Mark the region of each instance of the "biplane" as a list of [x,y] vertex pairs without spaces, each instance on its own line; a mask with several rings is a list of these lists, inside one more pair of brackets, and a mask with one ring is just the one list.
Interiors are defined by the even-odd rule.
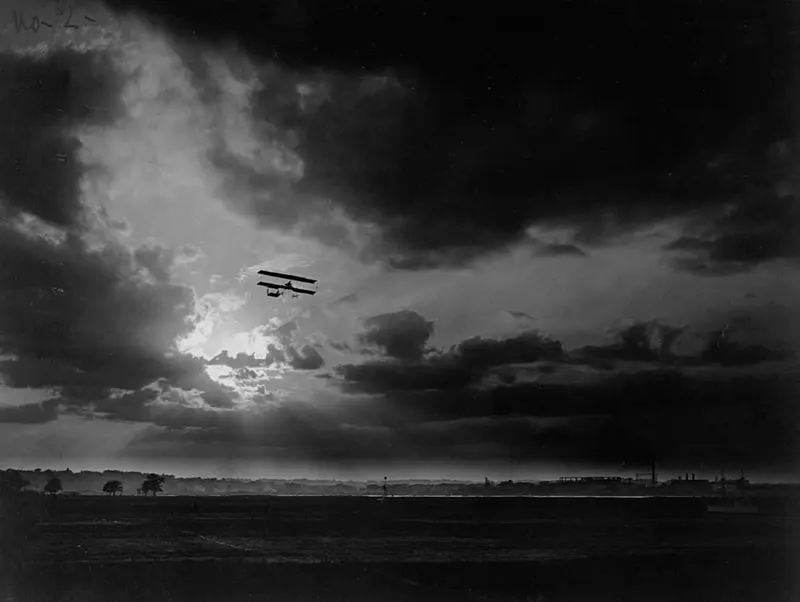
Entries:
[[298,298],[300,294],[314,295],[318,291],[297,287],[292,283],[297,282],[311,284],[315,284],[317,280],[289,274],[264,270],[259,270],[259,275],[285,280],[285,284],[279,284],[268,282],[258,282],[258,286],[263,286],[267,288],[267,295],[270,297],[280,297],[287,292],[291,292],[293,298]]

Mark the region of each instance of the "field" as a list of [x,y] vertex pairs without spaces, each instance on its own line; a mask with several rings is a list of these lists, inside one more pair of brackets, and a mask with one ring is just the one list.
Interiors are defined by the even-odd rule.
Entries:
[[758,515],[707,515],[700,499],[530,498],[395,498],[385,502],[363,497],[115,497],[61,497],[51,509],[40,496],[5,503],[2,517],[0,591],[7,601],[220,600],[406,600],[635,601],[779,602],[799,599],[800,519],[796,501],[771,500]]

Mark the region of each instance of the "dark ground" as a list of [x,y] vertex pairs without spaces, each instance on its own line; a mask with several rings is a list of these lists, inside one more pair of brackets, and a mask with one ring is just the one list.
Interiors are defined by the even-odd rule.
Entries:
[[60,498],[52,515],[40,496],[23,496],[2,506],[0,590],[6,601],[223,600],[423,600],[618,601],[788,602],[800,599],[798,501],[764,500],[760,515],[706,515],[701,499],[396,498],[383,504],[374,499],[338,497],[254,497],[186,498],[88,497]]

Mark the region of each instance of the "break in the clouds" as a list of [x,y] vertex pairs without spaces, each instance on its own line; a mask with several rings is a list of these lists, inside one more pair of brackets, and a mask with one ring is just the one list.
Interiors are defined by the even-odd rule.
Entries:
[[[0,454],[22,449],[53,459],[50,434],[87,426],[119,437],[115,458],[220,458],[344,466],[413,462],[663,463],[793,467],[799,431],[795,403],[798,343],[796,211],[797,193],[793,9],[785,2],[720,8],[608,5],[529,7],[511,19],[462,6],[458,17],[430,7],[354,5],[340,11],[305,2],[303,17],[279,9],[265,24],[263,3],[228,3],[215,7],[109,1],[96,40],[18,38],[1,52],[0,195],[0,436]],[[318,295],[272,299],[254,285],[261,267],[319,279]],[[93,454],[73,437],[65,455]]]

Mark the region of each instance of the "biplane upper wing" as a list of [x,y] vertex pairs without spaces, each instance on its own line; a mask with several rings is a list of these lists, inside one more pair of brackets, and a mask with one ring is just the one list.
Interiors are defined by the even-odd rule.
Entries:
[[299,276],[283,273],[265,270],[260,270],[258,273],[261,275],[285,279],[293,281],[302,282],[306,283],[313,284],[317,282],[317,280]]

